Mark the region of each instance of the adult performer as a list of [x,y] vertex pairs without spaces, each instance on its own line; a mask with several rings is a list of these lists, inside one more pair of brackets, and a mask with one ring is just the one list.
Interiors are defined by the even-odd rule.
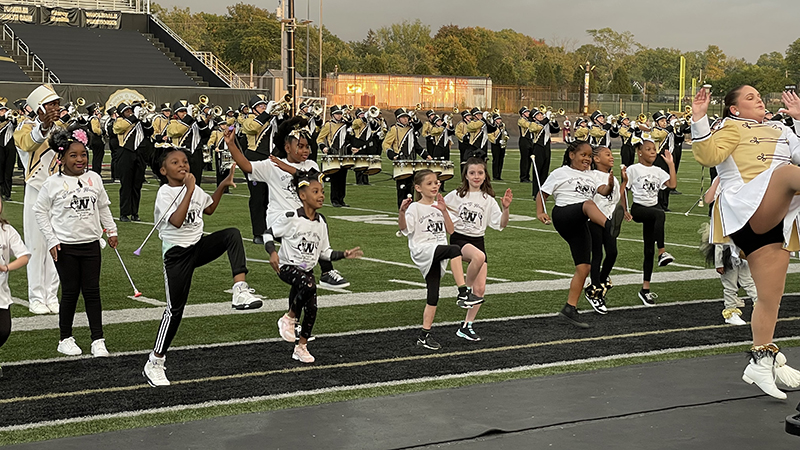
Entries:
[[[713,243],[721,243],[724,237],[730,237],[735,245],[746,255],[760,299],[754,307],[751,324],[753,339],[750,362],[744,371],[743,380],[750,384],[754,383],[766,393],[776,398],[785,399],[787,395],[777,388],[775,379],[793,387],[797,387],[788,378],[799,373],[785,365],[785,360],[776,345],[772,342],[789,262],[789,239],[798,237],[798,215],[800,208],[800,169],[795,164],[800,163],[800,141],[791,128],[774,121],[762,123],[766,110],[760,95],[755,88],[745,85],[733,89],[724,98],[723,121],[711,131],[706,115],[710,102],[710,91],[706,85],[694,98],[691,129],[693,141],[693,156],[703,166],[717,168],[721,192],[716,203],[711,239]],[[782,99],[794,121],[800,120],[800,98],[792,91],[783,92]]]

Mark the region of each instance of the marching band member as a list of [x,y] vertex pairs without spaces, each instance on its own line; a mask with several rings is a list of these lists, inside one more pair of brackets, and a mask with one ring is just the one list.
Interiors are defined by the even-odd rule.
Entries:
[[191,155],[190,162],[190,168],[199,186],[202,181],[202,174],[204,167],[203,153],[201,147],[201,143],[210,137],[211,130],[209,129],[207,121],[199,117],[195,118],[193,115],[195,112],[192,107],[190,112],[190,106],[187,100],[180,100],[172,104],[174,116],[167,126],[167,134],[177,146],[188,149]]
[[597,110],[590,115],[590,119],[592,124],[589,128],[589,142],[593,148],[602,147],[606,147],[611,148],[611,139],[618,136],[611,124],[606,122],[605,116],[601,111]]
[[166,132],[172,112],[169,103],[162,103],[160,106],[160,113],[152,120],[153,130],[154,128],[153,139],[154,143],[163,142],[169,142],[170,138],[168,137]]
[[578,141],[588,142],[589,138],[589,128],[587,120],[581,117],[577,119],[576,118],[574,134],[574,138],[573,142]]
[[[682,149],[686,134],[690,134],[691,130],[690,123],[686,120],[680,120],[673,114],[669,114],[668,121],[673,128],[674,138],[674,148],[673,157],[675,164],[676,174],[679,169],[682,153]],[[677,195],[681,194],[678,190],[670,190],[670,194]]]
[[[301,102],[298,108],[298,115],[307,120],[309,125],[307,127],[310,133],[311,138],[309,143],[311,152],[309,159],[317,162],[318,148],[317,139],[320,133],[320,129],[324,122],[320,114],[315,114],[313,105],[309,103]],[[322,107],[318,109],[322,112]]]
[[638,130],[632,125],[629,117],[625,116],[619,118],[617,124],[618,125],[617,132],[621,139],[621,143],[620,156],[622,165],[627,167],[633,165],[635,161],[636,152],[633,146],[633,140]]
[[[348,129],[351,124],[344,120],[344,113],[343,108],[336,105],[330,107],[331,119],[323,125],[317,138],[317,142],[321,151],[327,155],[347,155],[351,154],[351,135],[348,134]],[[333,207],[350,207],[345,203],[346,189],[346,179],[349,168],[342,167],[329,177],[331,188],[330,200]]]
[[12,178],[17,155],[15,143],[13,138],[17,123],[11,118],[10,111],[5,102],[0,102],[0,194],[3,200],[7,201],[11,200]]
[[[222,118],[218,118],[213,122],[215,126],[208,141],[208,145],[212,153],[215,165],[216,181],[218,187],[228,176],[231,170],[228,168],[223,168],[222,153],[228,151],[228,148],[224,138],[224,132],[232,125]],[[226,188],[224,193],[228,193],[230,191]]]
[[[418,130],[423,125],[415,117],[412,122],[412,118],[405,108],[400,108],[395,110],[396,124],[389,129],[383,142],[383,148],[386,152],[387,156],[390,160],[411,160],[417,153],[421,158],[429,160],[433,158],[420,146],[415,138],[415,130]],[[404,200],[413,192],[413,184],[408,180],[400,180],[396,180],[397,194],[397,203],[399,208]]]
[[429,152],[427,153],[433,155],[434,139],[430,132],[431,129],[434,125],[434,118],[436,115],[434,110],[431,109],[426,112],[427,121],[423,122],[422,128],[420,132],[421,136],[425,140],[426,144],[426,150]]
[[86,108],[90,118],[86,127],[89,135],[89,144],[88,148],[91,149],[92,154],[91,165],[91,170],[100,175],[102,171],[102,164],[105,153],[105,143],[103,139],[103,131],[101,123],[101,114],[100,105],[96,103],[90,103]]
[[[445,116],[449,119],[447,123],[442,118],[435,114],[432,120],[432,125],[429,132],[433,140],[433,151],[428,153],[434,159],[450,161],[450,137],[455,131],[449,116]],[[440,189],[444,191],[445,182],[440,179]]]
[[[249,110],[254,114],[245,118],[242,124],[242,129],[247,138],[247,149],[244,156],[251,161],[258,161],[268,159],[275,147],[275,137],[278,125],[282,118],[276,102],[267,100],[263,94],[257,94],[249,100]],[[266,213],[269,201],[268,183],[253,181],[248,179],[248,188],[250,192],[249,207],[253,237],[253,242],[258,245],[264,245],[264,234],[267,230],[266,221]],[[244,107],[241,116],[246,114]]]
[[535,133],[539,131],[541,127],[538,123],[534,122],[530,116],[531,112],[527,107],[522,107],[519,111],[520,118],[518,120],[518,125],[520,132],[519,142],[520,156],[520,183],[531,183],[530,172],[532,164],[531,159],[533,152],[533,142]]
[[[667,149],[671,154],[674,150],[674,138],[673,127],[669,125],[665,114],[661,111],[653,113],[653,126],[650,132],[651,137],[655,143],[658,155],[655,161],[654,165],[669,173],[669,168],[664,159],[664,154]],[[658,192],[658,203],[664,211],[670,211],[668,207],[669,203],[669,193],[670,189],[665,189]]]
[[[358,155],[379,155],[381,151],[379,146],[377,146],[373,136],[380,128],[380,122],[371,117],[368,117],[365,111],[359,108],[352,125],[353,133],[352,143],[353,149],[353,153],[358,153]],[[369,176],[365,170],[355,172],[357,185],[369,185]]]
[[120,152],[120,144],[117,136],[113,130],[114,124],[118,116],[116,107],[113,106],[106,111],[108,119],[104,128],[105,135],[108,139],[111,156],[111,162],[110,164],[112,181],[117,182],[119,178],[117,171],[117,164]]
[[459,142],[460,164],[460,170],[468,158],[466,155],[468,149],[471,147],[469,143],[469,133],[467,129],[467,124],[473,120],[473,116],[469,110],[462,110],[461,113],[462,117],[462,121],[457,124],[455,130],[455,135]]
[[469,137],[469,142],[470,146],[464,155],[466,159],[463,160],[461,169],[463,170],[463,164],[466,164],[466,160],[472,157],[477,157],[486,160],[488,157],[488,134],[495,131],[495,127],[486,120],[484,120],[483,113],[478,107],[472,109],[471,113],[475,120],[472,121],[466,125]]
[[133,107],[122,102],[117,108],[121,116],[114,121],[113,130],[118,139],[121,148],[117,165],[117,171],[120,178],[120,222],[140,221],[138,213],[141,196],[141,189],[144,181],[147,164],[145,157],[149,152],[148,146],[153,145],[150,141],[153,131],[152,123],[140,119],[147,113],[146,109],[140,105]]
[[[488,138],[491,144],[492,160],[492,179],[497,180],[502,180],[501,176],[508,138],[508,134],[506,130],[501,116],[498,114],[493,120],[496,130],[488,135]],[[443,185],[441,190],[444,190]]]
[[38,198],[39,191],[47,178],[57,171],[57,160],[47,141],[49,136],[57,127],[66,128],[66,123],[58,120],[61,97],[55,92],[51,85],[46,84],[38,87],[29,95],[26,101],[28,107],[37,114],[36,119],[26,120],[14,134],[14,139],[24,165],[25,191],[23,219],[24,234],[27,247],[31,253],[30,264],[27,270],[29,311],[35,314],[59,313],[58,296],[59,279],[53,260],[50,256],[45,238],[37,223],[33,208]]
[[[551,157],[551,135],[560,131],[559,123],[553,119],[551,111],[542,112],[540,109],[534,112],[534,120],[541,126],[541,130],[535,133],[533,152],[535,159],[534,170],[538,172],[539,182],[543,184],[546,180],[549,173]],[[539,183],[532,183],[532,195],[535,199],[539,189]]]

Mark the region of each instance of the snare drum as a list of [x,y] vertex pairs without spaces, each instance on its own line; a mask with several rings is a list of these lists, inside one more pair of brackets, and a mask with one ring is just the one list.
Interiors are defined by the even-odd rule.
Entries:
[[354,159],[355,163],[354,168],[355,171],[363,171],[369,169],[370,165],[370,160],[371,156],[367,155],[354,155]]
[[426,169],[432,169],[432,161],[424,160],[417,160],[414,168],[414,172],[415,172]]
[[369,167],[366,171],[367,175],[374,175],[382,171],[382,160],[380,156],[372,155],[369,161]]
[[355,166],[355,159],[353,155],[343,155],[338,157],[340,162],[341,168],[347,169]]
[[340,168],[340,162],[337,156],[329,155],[323,155],[321,159],[322,164],[321,165],[322,172],[326,175],[329,175],[338,172]]
[[442,172],[442,164],[443,160],[435,159],[433,160],[432,160],[429,168],[439,176]]
[[398,180],[406,179],[413,176],[415,164],[414,165],[415,161],[409,160],[392,160],[393,168],[393,179]]
[[454,162],[447,160],[442,160],[441,163],[442,172],[438,177],[440,181],[445,181],[453,178],[454,174]]

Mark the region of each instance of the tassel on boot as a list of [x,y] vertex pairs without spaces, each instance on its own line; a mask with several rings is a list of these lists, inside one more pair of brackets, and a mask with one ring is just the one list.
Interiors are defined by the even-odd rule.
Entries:
[[775,372],[777,381],[790,388],[795,388],[800,387],[800,371],[797,370],[791,367],[786,364],[786,358],[782,352],[778,352],[775,357]]

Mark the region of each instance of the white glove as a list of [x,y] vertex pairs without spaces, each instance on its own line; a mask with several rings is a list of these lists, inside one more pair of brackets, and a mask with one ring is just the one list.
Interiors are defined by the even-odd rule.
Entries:
[[545,115],[548,120],[550,120],[552,116],[552,112],[548,110],[549,111],[546,111]]
[[136,118],[141,119],[142,115],[142,110],[144,109],[140,106],[135,106],[134,109],[133,113]]
[[194,105],[189,105],[187,108],[187,114],[190,116],[194,117]]

